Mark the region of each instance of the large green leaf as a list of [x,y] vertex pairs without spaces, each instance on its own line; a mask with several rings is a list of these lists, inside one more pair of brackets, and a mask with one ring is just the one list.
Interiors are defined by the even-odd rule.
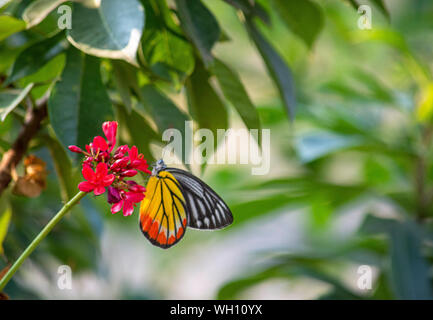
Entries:
[[186,114],[179,110],[179,108],[166,96],[158,89],[151,85],[147,85],[141,88],[141,101],[146,108],[146,111],[149,111],[158,128],[159,133],[163,133],[166,129],[175,128],[179,130],[184,134],[185,121],[189,120]]
[[52,11],[58,6],[69,0],[36,0],[31,3],[25,10],[23,14],[23,20],[27,23],[27,28],[31,28],[36,25],[40,23]]
[[67,43],[63,42],[64,35],[61,33],[53,37],[43,40],[32,45],[20,53],[13,66],[11,74],[6,81],[6,85],[36,72],[52,59],[66,49]]
[[191,115],[197,122],[200,128],[205,128],[210,130],[214,133],[215,143],[217,142],[217,129],[226,129],[228,126],[228,118],[227,111],[223,103],[215,91],[209,83],[209,74],[204,68],[202,64],[197,64],[197,65],[193,73],[186,83],[188,99],[188,105]]
[[25,98],[29,93],[33,87],[33,83],[31,83],[21,90],[9,90],[0,92],[0,121],[4,121],[8,114],[16,108]]
[[117,87],[118,92],[126,109],[129,114],[132,109],[131,91],[133,91],[137,94],[140,90],[138,84],[137,73],[137,69],[131,65],[123,61],[119,60],[113,60],[111,62],[113,69],[113,78]]
[[422,229],[414,222],[408,221],[408,222],[396,224],[391,231],[391,277],[394,291],[398,299],[433,299],[433,292],[430,280],[429,266],[422,254]]
[[0,16],[0,41],[1,41],[13,34],[22,30],[25,29],[25,22],[23,21],[10,16],[4,15],[5,16]]
[[220,37],[220,29],[217,21],[213,15],[203,4],[200,0],[176,0],[177,8],[183,28],[197,48],[206,66],[213,60],[211,49]]
[[97,56],[114,59],[122,59],[136,65],[136,53],[139,46],[145,19],[144,8],[138,0],[103,0],[105,1],[95,2],[95,7],[90,7],[80,3],[75,3],[72,18],[72,29],[68,30],[68,40],[75,46],[86,53]]
[[73,145],[78,145],[83,146],[90,141],[92,137],[100,134],[102,122],[111,119],[113,115],[111,104],[104,85],[101,79],[100,68],[100,63],[98,59],[90,56],[85,55],[74,48],[70,48],[67,53],[67,58],[66,65],[62,74],[61,79],[55,86],[49,100],[48,107],[49,115],[51,124],[57,137],[64,146]]
[[186,39],[182,36],[181,31],[173,21],[168,8],[164,2],[160,2],[150,1],[145,4],[147,21],[145,30],[142,39],[142,47],[143,57],[147,66],[157,75],[164,79],[170,80],[176,76],[182,78],[191,74],[194,68],[194,63],[193,48]]
[[248,129],[259,129],[259,145],[261,140],[260,130],[261,128],[260,119],[258,113],[237,74],[221,61],[216,59],[212,67],[212,72],[216,77],[224,95],[229,102],[234,106]]
[[252,20],[247,19],[247,27],[252,38],[263,58],[266,64],[268,70],[275,82],[283,99],[285,105],[289,115],[293,120],[295,113],[295,104],[296,106],[294,83],[291,71],[280,55],[275,50],[259,31]]
[[[189,120],[188,116],[177,107],[172,100],[171,100],[155,87],[151,85],[142,86],[140,93],[140,98],[141,102],[144,107],[144,111],[150,114],[152,118],[155,122],[158,129],[159,134],[163,134],[166,129],[175,129],[179,130],[183,138],[182,140],[185,141],[186,127],[188,127],[186,121]],[[185,150],[187,145],[183,144],[182,153],[182,157],[179,153],[178,155],[184,162],[188,162],[189,150]]]
[[322,29],[324,24],[324,17],[321,9],[315,2],[308,0],[299,1],[295,0],[272,0],[276,10],[287,26],[297,35],[302,38],[307,45],[311,47]]

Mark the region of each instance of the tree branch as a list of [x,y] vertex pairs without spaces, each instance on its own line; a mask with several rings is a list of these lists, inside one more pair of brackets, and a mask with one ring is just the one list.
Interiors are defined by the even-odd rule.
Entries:
[[11,171],[22,159],[28,147],[30,141],[36,134],[40,128],[41,123],[47,115],[47,105],[45,101],[39,108],[30,108],[24,122],[24,124],[18,136],[12,146],[3,156],[0,163],[0,196],[12,180]]

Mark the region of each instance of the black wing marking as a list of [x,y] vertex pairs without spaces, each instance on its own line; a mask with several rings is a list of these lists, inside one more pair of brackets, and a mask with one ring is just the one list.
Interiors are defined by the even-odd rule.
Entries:
[[181,186],[183,194],[187,204],[188,210],[188,226],[192,228],[208,230],[215,229],[220,229],[230,225],[233,221],[233,216],[229,208],[223,200],[204,182],[187,171],[175,168],[166,168],[165,170],[171,172]]

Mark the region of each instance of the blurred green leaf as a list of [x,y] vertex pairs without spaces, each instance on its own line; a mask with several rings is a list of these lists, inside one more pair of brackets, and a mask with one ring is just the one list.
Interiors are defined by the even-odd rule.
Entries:
[[76,145],[83,146],[88,143],[92,137],[100,134],[102,122],[113,118],[112,106],[101,78],[100,69],[100,61],[96,58],[84,55],[75,48],[70,48],[67,53],[66,65],[62,74],[61,80],[56,84],[50,97],[48,104],[48,110],[51,124],[57,137],[65,148],[70,145]]
[[332,286],[331,292],[321,297],[323,299],[333,299],[337,298],[344,299],[360,299],[361,297],[355,294],[327,272],[324,268],[325,265],[333,263],[328,260],[319,258],[303,256],[288,256],[288,260],[281,262],[274,262],[279,260],[274,258],[273,265],[257,272],[249,276],[228,283],[221,287],[218,293],[217,299],[234,299],[239,298],[239,294],[247,289],[263,282],[267,280],[280,278],[285,279],[291,279],[295,277],[302,276],[312,278],[326,283]]
[[296,104],[295,95],[294,83],[291,71],[287,65],[281,57],[264,37],[251,20],[247,19],[247,28],[253,40],[261,54],[267,66],[268,71],[274,80],[279,90],[281,96],[286,107],[287,112],[291,119],[293,119],[295,114],[295,108]]
[[235,108],[241,117],[244,123],[248,129],[259,129],[258,141],[259,145],[261,144],[261,135],[260,130],[261,128],[260,119],[257,111],[237,74],[221,61],[216,59],[211,69],[212,72],[216,77],[225,97]]
[[340,150],[360,145],[363,141],[359,137],[335,134],[330,132],[316,132],[312,133],[306,134],[297,139],[296,145],[296,149],[299,157],[302,162],[310,162],[329,154]]
[[[186,83],[189,111],[193,119],[196,120],[200,128],[205,128],[211,130],[215,137],[217,137],[217,129],[226,129],[228,126],[228,116],[227,111],[223,103],[209,82],[209,78],[210,74],[205,70],[202,64],[197,64],[193,73]],[[217,141],[214,141],[216,146]]]
[[52,59],[66,49],[66,43],[62,41],[65,35],[61,33],[53,37],[43,40],[36,43],[27,48],[19,54],[13,66],[12,71],[4,84],[7,85],[20,79],[36,72]]
[[136,53],[139,46],[145,19],[144,8],[138,0],[105,0],[99,2],[97,7],[88,7],[80,3],[75,3],[72,16],[72,22],[73,28],[68,31],[68,40],[79,49],[88,54],[111,59],[122,59],[130,63],[137,65],[136,58]]
[[324,24],[324,19],[322,11],[319,5],[312,1],[308,0],[299,1],[295,0],[272,0],[276,10],[287,26],[297,35],[304,40],[305,43],[311,48],[318,35],[323,28]]
[[72,171],[73,170],[71,161],[67,154],[65,149],[58,140],[48,135],[44,135],[44,140],[46,144],[50,151],[51,157],[52,157],[59,184],[62,199],[65,203],[71,199],[76,194],[77,190],[77,181],[73,178]]
[[[167,97],[160,91],[152,85],[147,85],[142,87],[140,93],[140,101],[145,108],[144,111],[150,114],[155,122],[159,132],[161,135],[166,130],[171,128],[179,130],[185,140],[185,128],[189,119],[187,115],[183,112]],[[178,155],[185,163],[188,155],[183,147],[183,156]]]
[[143,34],[142,41],[143,56],[147,64],[153,72],[162,78],[170,80],[174,73],[182,78],[191,74],[194,68],[194,59],[192,47],[181,34],[181,30],[176,25],[172,19],[168,8],[164,2],[159,2],[152,1],[145,3],[147,18],[146,28]]
[[230,205],[231,210],[235,218],[234,221],[233,227],[237,227],[243,224],[248,221],[259,217],[268,214],[273,213],[277,210],[285,207],[290,204],[301,204],[307,197],[303,194],[294,194],[280,193],[278,194],[269,196],[258,199],[251,199],[247,201]]
[[383,0],[371,0],[380,10],[388,20],[390,19],[390,15],[388,9],[387,9]]
[[403,223],[395,224],[391,231],[391,277],[395,294],[398,299],[433,299],[433,293],[430,281],[430,276],[429,267],[425,259],[422,255],[421,246],[422,241],[421,236],[423,232],[415,222],[408,221]]
[[432,119],[433,113],[433,82],[431,82],[427,84],[422,88],[421,87],[421,92],[416,110],[416,115],[418,120],[421,121],[427,121]]
[[123,103],[126,109],[129,114],[132,110],[131,90],[139,93],[138,79],[137,81],[136,69],[132,66],[122,61],[118,60],[112,60],[113,72],[113,77],[120,95]]
[[58,6],[69,0],[36,0],[31,3],[26,9],[23,14],[23,19],[26,23],[28,29],[33,27],[38,24],[47,17],[48,14],[52,11]]
[[264,8],[257,2],[256,1],[242,0],[223,0],[233,6],[235,8],[243,11],[244,14],[249,15],[255,16],[259,17],[262,21],[268,24],[270,23],[270,18],[268,14]]
[[213,60],[211,49],[218,40],[220,36],[220,29],[217,21],[213,15],[200,0],[176,0],[177,7],[182,26],[185,31],[197,48],[206,66],[208,66]]
[[12,213],[11,208],[5,196],[1,199],[0,204],[0,254],[2,255],[4,254],[3,243],[4,240],[7,234],[7,233],[11,219],[11,217]]
[[25,29],[25,22],[23,21],[10,16],[4,15],[5,16],[0,16],[0,41],[4,40],[5,39],[11,35],[24,29]]
[[15,109],[26,97],[32,89],[34,84],[31,83],[21,90],[9,90],[0,92],[0,119],[2,122],[6,119],[7,115]]

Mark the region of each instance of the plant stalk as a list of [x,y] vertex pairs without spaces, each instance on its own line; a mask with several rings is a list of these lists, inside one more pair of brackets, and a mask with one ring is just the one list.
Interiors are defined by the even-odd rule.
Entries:
[[34,250],[40,243],[49,233],[60,220],[71,210],[73,206],[77,204],[87,193],[80,191],[68,202],[61,208],[58,212],[48,223],[43,229],[34,239],[15,262],[12,266],[0,281],[0,293],[2,291],[9,281],[25,260]]

